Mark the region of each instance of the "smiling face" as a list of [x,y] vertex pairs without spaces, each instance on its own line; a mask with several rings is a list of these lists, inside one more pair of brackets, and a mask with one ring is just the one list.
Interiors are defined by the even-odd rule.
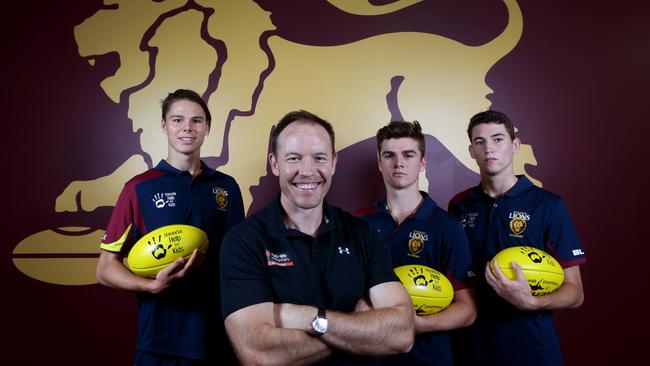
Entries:
[[471,143],[469,147],[470,156],[477,162],[480,170],[481,176],[495,177],[500,176],[510,176],[514,175],[513,168],[513,161],[515,153],[519,150],[520,142],[518,138],[512,140],[503,124],[489,123],[481,123],[474,126],[471,131]]
[[168,111],[165,116],[161,121],[161,127],[168,139],[168,158],[173,159],[181,155],[199,157],[200,153],[200,149],[209,131],[204,110],[198,103],[183,99],[173,102],[170,106]]
[[269,155],[269,161],[274,175],[278,176],[281,193],[281,202],[284,209],[289,213],[321,207],[325,196],[329,190],[332,177],[335,172],[337,157],[332,151],[332,147],[329,135],[325,129],[319,125],[310,121],[298,120],[288,125],[279,135],[277,141],[277,150]]
[[378,154],[379,168],[383,178],[386,188],[398,190],[405,189],[418,189],[418,180],[420,172],[424,171],[426,166],[426,158],[420,150],[418,142],[414,139],[409,137],[403,138],[393,138],[382,141],[380,150]]

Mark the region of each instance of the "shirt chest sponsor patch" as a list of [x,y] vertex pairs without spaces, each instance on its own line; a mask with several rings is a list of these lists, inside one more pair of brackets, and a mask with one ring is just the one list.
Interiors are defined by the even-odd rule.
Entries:
[[295,265],[290,258],[287,253],[273,253],[268,250],[265,250],[265,254],[267,259],[267,264],[269,267],[274,266],[286,267]]
[[161,192],[159,193],[155,193],[152,198],[152,201],[156,208],[161,209],[165,207],[175,207],[177,203],[175,203],[177,192]]
[[476,213],[470,213],[462,214],[461,217],[461,221],[464,228],[474,228],[476,227],[476,223],[475,223],[478,216],[478,212],[474,212]]

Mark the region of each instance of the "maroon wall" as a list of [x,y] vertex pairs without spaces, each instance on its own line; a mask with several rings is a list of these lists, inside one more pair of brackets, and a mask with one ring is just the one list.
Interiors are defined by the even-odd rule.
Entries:
[[[520,0],[525,23],[523,36],[515,49],[492,68],[485,81],[495,92],[490,97],[493,108],[505,111],[521,126],[523,141],[534,146],[539,165],[528,170],[546,186],[566,199],[588,256],[588,263],[582,267],[586,298],[583,308],[558,313],[557,321],[567,365],[600,364],[635,364],[644,356],[645,310],[650,305],[642,285],[647,277],[644,260],[648,241],[641,231],[647,198],[642,189],[643,166],[649,166],[642,153],[649,130],[645,101],[650,74],[650,33],[648,5],[639,0],[624,3],[572,2]],[[132,132],[124,104],[113,104],[98,86],[100,81],[115,70],[118,60],[110,57],[91,68],[78,56],[72,28],[101,7],[101,1],[41,1],[7,3],[4,62],[4,108],[10,114],[4,125],[6,155],[10,177],[2,181],[9,202],[0,257],[5,293],[1,304],[4,316],[2,365],[39,363],[113,365],[130,363],[136,329],[135,296],[96,285],[64,286],[35,281],[19,272],[12,263],[12,249],[26,236],[49,228],[73,225],[104,227],[111,208],[101,208],[90,214],[54,213],[54,199],[71,180],[92,179],[112,171],[128,156],[140,150],[138,136]],[[481,44],[493,38],[507,22],[500,1],[429,1],[378,21],[343,15],[321,2],[276,2],[259,0],[260,4],[273,12],[279,35],[298,41],[318,45],[346,42],[373,34],[409,30],[439,34],[469,44]],[[378,181],[369,181],[366,197],[345,197],[345,189],[336,182],[359,169],[347,156],[372,156],[372,140],[366,140],[341,152],[341,163],[330,200],[351,210],[382,193]],[[430,154],[442,157],[429,164],[430,191],[444,207],[451,192],[437,192],[435,169],[449,169],[443,147],[429,137]],[[272,194],[273,180],[265,177],[267,183],[253,191],[255,208]],[[475,184],[476,175],[459,169],[459,181]]]

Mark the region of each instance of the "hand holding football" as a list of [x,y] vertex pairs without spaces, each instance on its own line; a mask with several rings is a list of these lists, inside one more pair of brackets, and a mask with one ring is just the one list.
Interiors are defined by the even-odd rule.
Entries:
[[209,243],[206,233],[201,229],[188,225],[176,224],[161,227],[148,233],[139,239],[131,249],[127,258],[127,265],[132,272],[140,276],[152,278],[160,271],[181,257],[188,259],[196,248],[201,251],[206,251]]
[[[561,286],[564,280],[564,271],[556,259],[544,251],[534,247],[526,246],[517,246],[507,248],[497,253],[493,259],[497,260],[499,268],[505,276],[512,280],[517,278],[516,272],[512,267],[511,263],[516,262],[521,268],[524,275],[530,286],[530,293],[534,296],[542,296],[551,293]],[[494,274],[493,261],[490,261],[490,268]]]

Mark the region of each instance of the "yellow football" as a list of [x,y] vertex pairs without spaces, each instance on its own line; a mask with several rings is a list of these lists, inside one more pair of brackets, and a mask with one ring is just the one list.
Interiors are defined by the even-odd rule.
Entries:
[[452,301],[454,294],[454,290],[449,280],[441,273],[427,266],[414,264],[401,266],[394,269],[395,272],[411,297],[416,314],[420,316],[439,312],[446,308]]
[[161,227],[150,232],[140,238],[131,249],[127,257],[127,265],[132,272],[143,277],[155,277],[157,273],[166,267],[180,257],[189,258],[195,249],[205,251],[209,244],[207,234],[202,230],[193,226],[181,224],[174,224]]
[[[530,291],[533,296],[542,296],[551,293],[561,286],[564,280],[564,273],[562,268],[556,259],[544,251],[530,246],[517,246],[507,248],[499,252],[495,257],[502,272],[510,279],[515,279],[517,275],[511,265],[511,262],[517,262],[521,267],[525,277],[529,283]],[[492,272],[494,272],[493,263],[491,260],[490,265]]]

